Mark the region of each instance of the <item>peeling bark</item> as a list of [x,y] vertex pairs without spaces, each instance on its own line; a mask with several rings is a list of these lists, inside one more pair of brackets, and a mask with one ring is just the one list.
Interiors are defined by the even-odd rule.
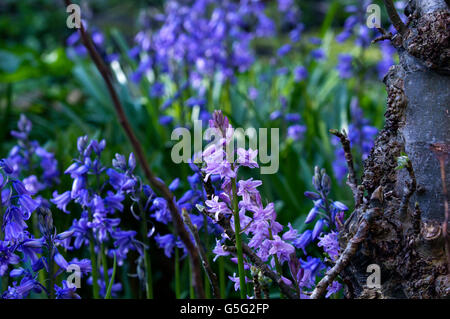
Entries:
[[[449,46],[450,32],[450,19],[449,8],[444,0],[411,0],[406,11],[410,14],[407,31],[391,39],[400,56],[400,64],[392,67],[384,80],[388,94],[385,125],[375,141],[375,145],[364,165],[362,184],[365,190],[364,203],[357,207],[341,233],[341,244],[344,249],[355,235],[363,217],[367,214],[367,204],[375,191],[381,191],[381,212],[370,223],[366,240],[361,242],[356,252],[340,274],[346,285],[346,296],[350,298],[450,298],[450,282],[445,245],[446,237],[444,224],[448,194],[444,194],[444,185],[448,189],[450,172],[448,151],[450,143],[450,50]],[[369,289],[366,282],[368,275],[366,269],[369,264],[378,264],[381,268],[381,289]],[[396,169],[398,156],[403,152],[407,153],[413,171]],[[433,149],[433,145],[440,145],[441,155],[440,160]]]

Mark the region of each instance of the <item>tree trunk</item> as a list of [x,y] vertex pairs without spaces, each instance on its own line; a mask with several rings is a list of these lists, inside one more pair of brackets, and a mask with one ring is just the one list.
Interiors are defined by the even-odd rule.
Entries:
[[[450,21],[449,8],[445,0],[410,0],[405,11],[409,14],[409,22],[404,33],[393,37],[392,42],[399,52],[400,64],[392,67],[384,80],[388,94],[385,125],[376,140],[374,148],[365,163],[362,184],[364,188],[364,199],[349,219],[340,236],[343,248],[355,234],[363,218],[370,221],[367,236],[360,243],[355,253],[341,275],[346,285],[346,296],[350,298],[450,298],[450,291],[448,229],[448,199],[449,182],[450,114],[448,108],[450,104]],[[381,288],[369,288],[367,266],[376,263],[381,269]],[[397,169],[397,158],[404,152],[408,156],[412,169]],[[375,198],[377,202],[377,214],[368,219],[369,204]]]

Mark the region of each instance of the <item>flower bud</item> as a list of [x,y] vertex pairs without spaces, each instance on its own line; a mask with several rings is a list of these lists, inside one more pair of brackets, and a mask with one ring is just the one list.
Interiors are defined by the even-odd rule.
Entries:
[[41,232],[43,236],[51,236],[54,232],[54,228],[52,215],[51,211],[47,208],[41,207],[40,206],[37,212],[38,214],[38,220],[40,232]]

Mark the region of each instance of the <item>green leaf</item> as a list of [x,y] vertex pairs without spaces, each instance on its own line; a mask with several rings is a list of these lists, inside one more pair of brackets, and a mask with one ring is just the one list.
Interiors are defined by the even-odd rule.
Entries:
[[397,167],[394,169],[399,170],[400,170],[404,168],[408,165],[409,160],[408,156],[404,153],[402,151],[401,156],[397,157]]

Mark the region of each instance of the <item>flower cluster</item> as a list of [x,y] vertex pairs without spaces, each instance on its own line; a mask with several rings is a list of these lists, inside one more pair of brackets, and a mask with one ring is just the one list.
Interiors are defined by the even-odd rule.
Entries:
[[[310,288],[314,285],[316,276],[320,270],[328,270],[330,267],[338,259],[340,249],[338,241],[338,233],[344,223],[345,213],[348,209],[346,205],[338,201],[331,200],[328,196],[330,192],[331,184],[331,179],[326,173],[324,169],[320,170],[316,166],[312,182],[316,192],[305,192],[305,196],[313,201],[314,205],[308,214],[305,220],[305,224],[309,224],[315,222],[313,229],[309,229],[303,232],[294,243],[297,248],[302,249],[305,254],[307,254],[306,250],[307,246],[318,240],[317,246],[322,247],[324,252],[329,256],[329,259],[322,261],[318,258],[308,256],[306,261],[302,263],[307,266],[302,275],[308,275],[299,282],[306,288]],[[336,281],[328,287],[327,298],[341,289],[341,285]]]
[[[264,204],[258,189],[262,182],[252,178],[245,180],[239,179],[238,173],[240,167],[258,168],[256,160],[257,150],[237,148],[237,157],[236,161],[230,160],[230,154],[224,150],[232,144],[233,129],[228,120],[220,111],[216,111],[209,125],[222,137],[208,147],[203,153],[205,182],[217,175],[221,187],[205,201],[207,212],[213,216],[217,222],[224,218],[229,220],[234,231],[234,218],[238,216],[242,230],[248,240],[248,246],[254,250],[259,258],[277,272],[285,282],[299,292],[302,297],[307,297],[306,289],[313,287],[318,272],[325,268],[325,264],[318,258],[307,256],[305,260],[298,258],[296,249],[302,249],[306,256],[306,246],[318,239],[325,229],[336,230],[342,224],[347,207],[342,203],[328,200],[331,180],[325,173],[317,170],[312,181],[318,193],[308,191],[307,196],[314,200],[314,207],[309,214],[305,223],[309,223],[315,220],[318,215],[322,217],[316,222],[313,230],[308,230],[301,234],[290,224],[285,228],[276,219],[275,207],[273,203]],[[321,238],[320,243],[331,258],[337,258],[338,248],[330,242],[334,239],[331,235]],[[229,251],[224,249],[227,236],[223,234],[221,240],[217,240],[216,245],[213,251],[217,257],[231,255]],[[291,272],[292,280],[283,276],[281,266],[287,263]],[[235,282],[235,289],[239,288],[239,277],[228,277]],[[340,286],[336,282],[335,289],[329,295],[339,290]],[[250,261],[246,259],[245,263],[248,270],[251,266]],[[233,204],[234,200],[238,202],[237,206]],[[233,211],[237,207],[238,215]],[[247,276],[245,281],[252,281]]]
[[[58,234],[54,226],[51,213],[48,209],[49,203],[37,193],[59,181],[56,159],[53,154],[44,149],[35,141],[30,141],[29,137],[32,127],[31,122],[22,114],[18,123],[18,130],[10,133],[18,140],[18,144],[11,150],[7,158],[0,160],[0,214],[1,220],[0,245],[0,277],[5,279],[12,278],[21,281],[14,281],[2,294],[2,298],[26,298],[31,292],[40,293],[44,292],[51,296],[55,290],[63,291],[74,288],[69,284],[62,288],[53,285],[54,280],[61,272],[66,270],[69,264],[58,249],[66,248],[65,242],[72,236],[73,231],[67,231]],[[42,269],[46,271],[50,284],[46,287],[37,279]],[[84,273],[88,272],[90,266],[83,261],[71,260],[71,264],[83,265]],[[39,167],[42,171],[39,179],[34,175],[27,175],[38,172]],[[59,269],[55,274],[54,262]]]

